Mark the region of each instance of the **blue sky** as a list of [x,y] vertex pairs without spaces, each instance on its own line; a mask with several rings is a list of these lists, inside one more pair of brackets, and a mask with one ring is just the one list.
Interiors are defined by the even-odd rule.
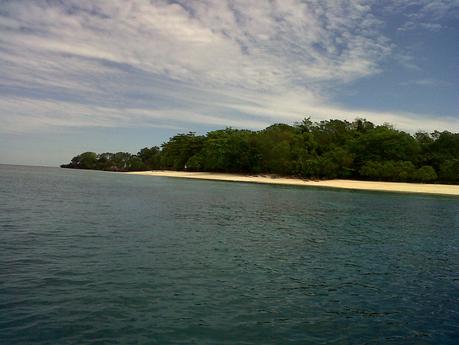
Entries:
[[140,148],[160,144],[176,133],[192,130],[201,133],[226,126],[259,129],[276,122],[292,123],[310,115],[315,120],[334,118],[351,120],[362,116],[376,123],[388,122],[406,131],[444,129],[459,132],[459,0],[368,0],[301,1],[297,0],[245,1],[172,1],[110,0],[12,1],[0,0],[0,163],[50,165],[57,165],[84,151],[121,151],[137,152]]

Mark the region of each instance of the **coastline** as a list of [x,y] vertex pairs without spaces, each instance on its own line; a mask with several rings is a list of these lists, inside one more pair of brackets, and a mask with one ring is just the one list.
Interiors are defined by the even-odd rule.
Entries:
[[337,179],[331,180],[322,180],[316,181],[297,178],[279,177],[274,177],[267,175],[249,175],[222,173],[202,172],[169,171],[144,171],[126,172],[126,174],[179,178],[210,180],[218,181],[237,182],[299,186],[320,187],[340,189],[361,190],[387,192],[412,193],[459,196],[459,185],[429,184],[394,182],[363,181],[353,180],[341,180]]

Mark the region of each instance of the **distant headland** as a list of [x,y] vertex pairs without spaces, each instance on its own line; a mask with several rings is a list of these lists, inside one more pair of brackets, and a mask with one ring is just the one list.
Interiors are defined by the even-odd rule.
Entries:
[[314,123],[308,117],[302,121],[292,125],[284,124],[275,124],[258,131],[228,128],[209,132],[205,135],[198,135],[193,132],[175,135],[159,147],[142,148],[136,155],[126,152],[104,153],[85,152],[74,157],[69,164],[60,165],[64,168],[87,169],[124,172],[133,171],[168,170],[177,171],[227,173],[248,175],[267,174],[305,179],[321,180],[338,179],[375,181],[459,184],[459,133],[452,133],[448,131],[435,131],[431,133],[419,131],[413,135],[399,130],[388,124],[376,125],[364,119],[357,119],[352,122],[334,119]]

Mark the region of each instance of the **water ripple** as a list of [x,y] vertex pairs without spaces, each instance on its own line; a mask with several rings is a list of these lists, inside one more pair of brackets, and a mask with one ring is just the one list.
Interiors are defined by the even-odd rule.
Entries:
[[56,169],[0,166],[0,344],[282,344],[456,344],[459,337],[459,204],[455,198],[324,190],[301,188],[183,180]]

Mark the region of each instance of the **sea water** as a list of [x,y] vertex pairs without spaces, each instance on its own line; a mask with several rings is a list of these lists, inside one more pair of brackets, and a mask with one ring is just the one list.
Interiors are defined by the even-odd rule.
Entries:
[[436,196],[308,188],[139,176],[104,172],[0,165],[0,344],[457,344],[459,340],[459,198]]

